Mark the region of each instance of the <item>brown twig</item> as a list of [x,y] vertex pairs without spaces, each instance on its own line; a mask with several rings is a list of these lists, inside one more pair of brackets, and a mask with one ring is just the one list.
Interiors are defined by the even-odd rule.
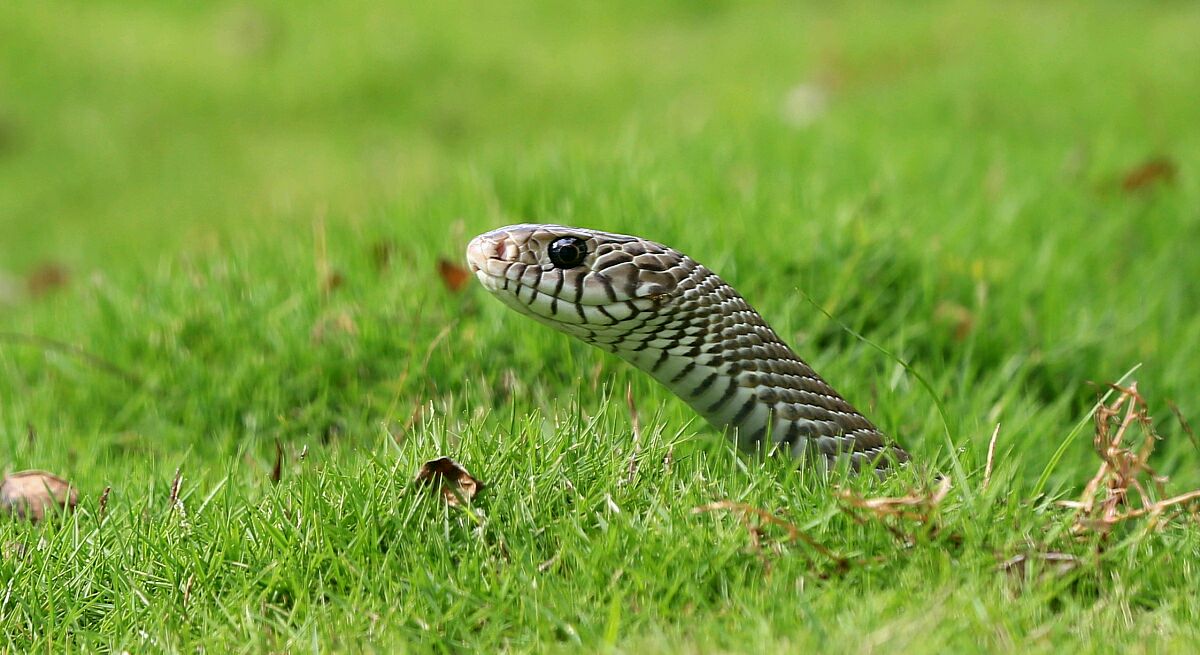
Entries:
[[1185,433],[1196,449],[1200,451],[1200,440],[1178,406],[1178,405],[1168,399],[1167,404],[1176,417]]
[[1001,423],[997,423],[990,440],[987,455],[983,482],[982,487],[985,491],[990,483],[991,476],[993,469],[995,449],[999,432],[1001,427]]
[[[1158,474],[1148,463],[1158,437],[1147,411],[1146,400],[1137,392],[1136,383],[1126,387],[1112,386],[1120,393],[1114,401],[1097,409],[1094,446],[1102,462],[1077,501],[1061,501],[1061,505],[1076,509],[1076,519],[1071,531],[1076,534],[1097,533],[1104,539],[1118,524],[1131,519],[1147,516],[1157,520],[1167,509],[1200,501],[1200,489],[1157,501],[1139,477],[1154,485],[1157,497],[1164,497],[1167,478]],[[1139,426],[1142,432],[1141,444],[1136,449],[1127,443],[1133,426]],[[1131,489],[1137,494],[1142,506],[1127,510]]]
[[181,506],[179,498],[179,494],[182,482],[182,467],[177,468],[171,488],[170,497],[170,504],[172,508],[177,508]]
[[283,447],[278,437],[275,440],[275,458],[272,470],[270,476],[270,480],[273,484],[277,484],[281,480],[284,455]]
[[98,503],[97,514],[99,519],[102,521],[106,514],[108,501],[111,490],[111,486],[106,486],[99,497]]
[[37,335],[9,332],[0,332],[0,340],[21,345],[27,345],[37,347],[47,351],[54,351],[73,356],[90,364],[96,369],[117,377],[134,386],[139,386],[143,383],[138,376],[112,362],[74,345]]
[[932,524],[934,513],[948,494],[952,484],[950,477],[942,477],[937,488],[927,492],[912,491],[906,496],[867,498],[848,490],[838,490],[835,495],[844,503],[843,508],[853,519],[861,524],[865,524],[866,520],[849,510],[861,510],[871,515],[892,534],[899,540],[908,545],[915,543],[915,537],[889,522],[888,518],[924,525]]
[[628,410],[630,415],[633,446],[633,452],[629,459],[626,481],[627,483],[632,482],[638,470],[640,449],[641,435],[642,431],[639,417],[632,393],[632,385],[627,382],[625,397]]
[[833,561],[840,569],[845,567],[850,563],[847,559],[837,554],[800,530],[795,525],[764,510],[742,503],[726,500],[705,504],[692,509],[692,513],[696,514],[722,510],[737,512],[740,520],[750,534],[753,547],[757,550],[760,546],[761,534],[761,529],[753,525],[749,519],[751,515],[758,517],[760,522],[772,524],[783,528],[788,532],[788,542],[801,541],[817,552]]

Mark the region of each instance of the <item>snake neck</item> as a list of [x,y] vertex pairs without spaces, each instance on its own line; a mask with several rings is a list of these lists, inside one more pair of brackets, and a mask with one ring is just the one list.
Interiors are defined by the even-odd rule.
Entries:
[[855,468],[873,463],[882,467],[891,464],[879,455],[889,450],[887,458],[906,462],[907,453],[889,445],[883,434],[786,345],[763,319],[733,288],[705,267],[689,259],[684,262],[685,275],[674,294],[664,299],[648,299],[630,304],[633,315],[607,326],[578,326],[575,335],[613,353],[656,378],[714,426],[729,433],[744,450],[785,451],[794,456],[825,462],[846,456]]

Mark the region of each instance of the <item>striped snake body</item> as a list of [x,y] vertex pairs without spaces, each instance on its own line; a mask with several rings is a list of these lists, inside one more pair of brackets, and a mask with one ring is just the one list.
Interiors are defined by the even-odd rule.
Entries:
[[742,449],[781,452],[828,467],[846,459],[853,469],[872,467],[881,471],[910,458],[798,357],[733,288],[704,266],[672,248],[637,237],[556,225],[522,224],[497,229],[474,238],[467,247],[467,262],[485,288],[512,308],[562,332],[613,353],[654,377],[717,427],[730,433]]

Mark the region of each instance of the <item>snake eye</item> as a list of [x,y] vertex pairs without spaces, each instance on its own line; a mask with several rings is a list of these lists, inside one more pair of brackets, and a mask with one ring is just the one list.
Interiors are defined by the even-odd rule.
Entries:
[[582,264],[588,253],[586,242],[576,237],[565,237],[556,240],[550,244],[548,251],[550,260],[556,267],[564,269],[572,268]]

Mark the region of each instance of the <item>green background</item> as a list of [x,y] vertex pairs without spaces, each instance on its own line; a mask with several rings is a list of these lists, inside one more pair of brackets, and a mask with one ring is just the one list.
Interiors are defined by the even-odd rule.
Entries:
[[[1076,496],[1097,467],[1087,415],[1105,385],[1133,372],[1162,437],[1152,462],[1174,494],[1200,485],[1196,448],[1169,407],[1199,417],[1200,243],[1200,7],[1192,3],[821,3],[725,2],[321,3],[17,2],[0,6],[0,456],[10,470],[48,468],[79,486],[81,507],[68,519],[39,526],[0,521],[0,541],[14,548],[0,562],[0,618],[9,650],[248,650],[587,650],[1056,651],[1069,641],[1081,652],[1195,647],[1199,543],[1194,517],[1130,525],[1108,539],[1067,534],[1073,516],[1053,501]],[[454,293],[439,278],[437,260],[459,261],[471,235],[512,222],[556,222],[638,234],[685,250],[734,284],[808,361],[932,470],[951,471],[954,487],[932,529],[905,546],[877,521],[853,521],[828,482],[780,463],[739,459],[677,399],[614,359],[526,321],[471,286]],[[749,503],[785,518],[857,564],[844,571],[772,529],[758,551],[734,516],[690,511],[723,498]],[[451,454],[489,484],[473,511],[450,508],[410,483],[422,460]],[[1012,576],[996,567],[1010,556],[1069,551],[1083,562],[1067,574]],[[902,494],[921,482],[916,471],[880,485],[853,481],[867,494]],[[982,467],[997,422],[997,474],[984,490]],[[624,395],[631,387],[644,432],[635,445]],[[1138,184],[1136,169],[1156,160],[1168,173]],[[278,485],[270,482],[277,442],[285,455]],[[843,329],[842,323],[894,354],[882,354]],[[928,378],[933,395],[899,361]],[[170,502],[177,469],[182,502]]]

